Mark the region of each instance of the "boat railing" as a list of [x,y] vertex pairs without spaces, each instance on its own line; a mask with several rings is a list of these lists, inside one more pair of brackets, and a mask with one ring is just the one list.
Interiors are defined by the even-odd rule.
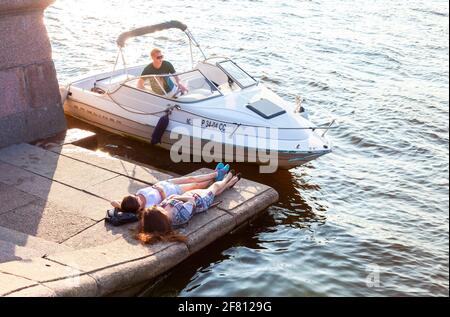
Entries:
[[[223,95],[216,85],[212,82],[199,70],[193,70],[175,74],[153,75],[146,75],[133,78],[122,83],[122,85],[136,89],[161,97],[169,99],[175,99],[181,102],[191,102],[202,101],[211,98],[221,96]],[[182,84],[188,91],[182,91],[181,86]]]

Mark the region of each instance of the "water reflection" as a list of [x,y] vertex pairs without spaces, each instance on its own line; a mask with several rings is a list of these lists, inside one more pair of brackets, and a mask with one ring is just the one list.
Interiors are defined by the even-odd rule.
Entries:
[[[150,282],[143,296],[177,296],[182,294],[189,294],[201,285],[195,282],[199,274],[208,272],[219,263],[229,260],[242,267],[257,265],[257,258],[252,255],[250,250],[264,250],[268,249],[276,254],[286,252],[292,241],[281,238],[259,238],[265,234],[276,234],[282,227],[313,232],[307,229],[312,225],[316,226],[326,222],[326,207],[313,199],[309,201],[302,197],[301,192],[316,191],[321,187],[314,183],[305,171],[296,173],[284,170],[280,170],[273,174],[260,174],[258,166],[249,164],[233,164],[233,168],[243,171],[244,177],[276,188],[280,197],[279,202],[275,204],[263,212],[250,224],[220,239],[202,250],[195,256],[188,259],[163,276]],[[94,150],[98,150],[109,154],[151,165],[159,169],[179,174],[189,173],[203,167],[214,168],[215,164],[199,163],[171,163],[169,151],[142,142],[133,140],[109,133],[69,117],[68,122],[69,128],[81,128],[95,132],[96,136],[81,141],[76,144]],[[313,168],[307,165],[306,170]]]
[[[160,22],[167,20],[167,11],[171,12],[171,18],[187,22],[208,55],[225,55],[234,59],[273,90],[293,103],[297,94],[305,98],[304,104],[316,123],[327,122],[331,117],[338,118],[339,127],[329,133],[335,151],[306,166],[269,175],[260,175],[255,166],[239,164],[246,177],[273,186],[280,194],[280,201],[255,220],[255,225],[214,245],[194,260],[185,276],[181,271],[154,294],[198,295],[286,295],[305,296],[312,295],[365,296],[448,295],[448,226],[449,220],[448,135],[448,1],[364,1],[357,7],[352,1],[328,2],[300,1],[258,1],[259,10],[254,11],[254,1],[233,0],[217,2],[213,7],[205,2],[187,5],[181,1],[135,1],[131,3],[116,0],[97,6],[88,1],[57,0],[46,12],[46,24],[49,30],[58,77],[61,83],[86,72],[111,68],[116,55],[115,36],[128,29],[148,23],[147,6],[166,8],[152,11],[152,20]],[[100,132],[97,138],[88,142],[87,147],[130,158],[181,174],[212,164],[171,164],[167,151]],[[156,39],[144,38],[129,43],[127,61],[145,64],[150,46],[161,46],[179,70],[190,63],[179,33],[160,33]],[[372,267],[380,268],[381,284],[377,287],[367,287],[366,278]]]

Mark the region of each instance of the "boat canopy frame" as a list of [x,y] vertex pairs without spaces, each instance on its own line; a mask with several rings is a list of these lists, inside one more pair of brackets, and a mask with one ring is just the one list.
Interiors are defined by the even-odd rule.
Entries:
[[[170,21],[161,23],[137,28],[132,30],[121,33],[117,39],[116,42],[119,48],[119,55],[122,55],[123,64],[126,72],[126,65],[123,54],[122,50],[125,46],[126,41],[131,38],[170,29],[178,29],[184,32],[188,38],[190,46],[191,60],[193,66],[194,64],[194,60],[192,48],[192,43],[197,47],[203,56],[206,61],[207,58],[204,52],[188,28],[185,24],[179,21],[175,20]],[[116,65],[118,60],[119,56],[118,56],[116,60]]]

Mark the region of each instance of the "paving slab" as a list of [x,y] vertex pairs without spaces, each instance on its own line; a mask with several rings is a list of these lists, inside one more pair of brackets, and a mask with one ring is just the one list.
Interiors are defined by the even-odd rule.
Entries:
[[139,293],[140,294],[146,289],[148,284],[149,284],[149,281],[144,281],[134,286],[123,289],[109,293],[105,296],[112,297],[139,297]]
[[92,297],[97,296],[98,292],[98,287],[95,279],[87,275],[76,275],[71,277],[58,280],[50,282],[43,283],[43,285],[54,292],[55,296],[62,297]]
[[97,222],[105,218],[106,212],[111,206],[109,201],[104,199],[101,197],[97,197],[89,193],[70,188],[64,185],[58,184],[54,184],[51,189],[47,198],[48,201],[59,206],[60,208],[72,213],[88,218]]
[[[242,178],[233,188],[232,190],[239,191],[237,192],[243,191],[257,195],[262,193],[273,188],[264,184],[258,183],[248,179],[244,178]],[[243,176],[245,176],[245,172],[243,172]]]
[[101,220],[100,222],[80,233],[63,242],[63,245],[75,249],[80,249],[93,247],[98,246],[109,243],[121,238],[128,239],[132,237],[135,233],[135,229],[138,223],[131,223],[120,226],[113,226]]
[[5,213],[0,216],[0,226],[1,226],[31,235],[36,236],[49,241],[60,243],[75,235],[85,229],[95,224],[93,220],[65,210],[54,204],[41,200],[38,202],[34,202],[9,212]]
[[0,296],[4,296],[15,291],[16,291],[35,285],[37,285],[37,282],[27,279],[9,274],[4,273],[0,273]]
[[45,149],[50,149],[60,147],[66,144],[71,144],[96,135],[94,132],[77,128],[71,128],[56,135],[56,136],[49,138],[36,142],[35,145],[41,147]]
[[52,151],[77,160],[100,167],[127,177],[137,179],[148,184],[155,184],[156,182],[168,179],[172,177],[170,174],[162,172],[150,167],[134,163],[115,157],[111,156],[107,153],[96,151],[95,152],[72,144],[62,146],[61,148],[53,148]]
[[[83,190],[92,185],[97,184],[117,176],[117,174],[76,160],[63,156],[59,156],[57,166],[53,171],[53,175],[48,177],[63,184],[79,189]],[[46,167],[42,167],[42,171],[46,170]],[[44,171],[41,175],[45,176]],[[41,167],[36,166],[36,169]]]
[[265,209],[274,203],[278,201],[279,197],[278,193],[274,189],[270,189],[254,197],[250,200],[241,203],[231,210],[227,208],[234,203],[232,202],[227,205],[227,203],[219,205],[218,208],[226,211],[234,217],[236,223],[241,224],[249,220],[261,211]]
[[6,163],[0,161],[0,182],[8,185],[13,186],[23,191],[34,195],[39,197],[46,196],[48,192],[48,189],[52,186],[52,181],[47,178],[40,176],[28,171],[10,164]]
[[70,247],[25,234],[23,233],[0,226],[0,262],[3,262],[22,258],[41,257],[45,255],[72,250]]
[[151,185],[132,179],[128,178],[124,176],[116,176],[116,177],[102,182],[88,187],[85,189],[87,192],[94,193],[99,196],[108,201],[115,200],[121,200],[124,196],[136,193],[140,189]]
[[[193,217],[187,226],[177,230],[187,236],[187,243],[160,243],[144,245],[134,239],[136,222],[116,228],[103,221],[110,200],[118,199],[141,188],[172,176],[138,166],[132,163],[76,147],[63,141],[60,146],[53,146],[51,151],[29,145],[16,145],[0,150],[0,200],[12,200],[0,215],[0,256],[9,256],[8,262],[0,263],[0,282],[14,280],[6,288],[0,284],[0,295],[13,296],[103,296],[129,290],[167,271],[207,245],[230,232],[278,199],[276,191],[265,185],[243,179],[233,188],[215,199],[222,201],[219,205]],[[211,169],[200,169],[191,174],[209,173]],[[14,197],[25,197],[21,206]],[[19,256],[22,260],[14,261]]]
[[56,295],[54,291],[42,285],[36,285],[34,286],[28,287],[18,291],[13,292],[5,296],[8,297],[56,297]]
[[40,257],[45,254],[39,251],[29,248],[20,246],[16,246],[15,244],[6,241],[0,240],[0,263],[17,260],[28,259],[35,257]]
[[99,289],[98,296],[105,296],[117,291],[126,290],[143,282],[148,281],[169,270],[180,263],[190,255],[185,245],[181,243],[172,244],[167,248],[160,252],[151,256],[136,260],[112,266],[93,272],[88,275],[96,279]]
[[[160,259],[167,255],[167,250],[176,250],[180,251],[187,250],[185,244],[179,243],[158,243],[150,245],[144,245],[130,237],[131,238],[118,239],[110,243],[90,248],[86,248],[70,252],[65,252],[51,255],[46,258],[59,263],[72,267],[84,272],[90,272],[95,271],[120,264],[151,256]],[[176,245],[175,249],[171,247]]]
[[[0,163],[0,182],[7,184],[10,188],[14,187],[27,195],[32,195],[40,198],[46,200],[59,206],[63,209],[73,212],[97,221],[103,219],[106,211],[110,205],[109,201],[82,191],[78,190],[66,185],[55,182],[46,178],[5,163]],[[21,203],[15,202],[16,205]],[[12,208],[7,209],[12,210]]]
[[6,184],[2,183],[0,178],[0,214],[7,212],[16,208],[27,204],[31,202],[36,200],[36,197]]
[[0,263],[0,272],[5,273],[24,278],[41,283],[48,282],[72,276],[76,276],[80,275],[80,271],[78,269],[56,263],[46,259],[34,258],[33,259]]
[[218,207],[218,208],[223,210],[229,212],[244,203],[257,197],[258,196],[253,193],[248,192],[244,190],[242,190],[238,191],[236,188],[232,188],[222,193],[218,199],[222,200],[222,202]]
[[21,143],[0,149],[0,161],[9,164],[45,177],[52,180],[59,162],[59,155],[54,153],[29,144]]
[[27,167],[38,161],[43,161],[54,167],[57,162],[58,155],[54,153],[29,144],[24,143],[20,143],[4,148],[0,149],[0,161],[25,169]]
[[186,235],[188,239],[186,243],[188,247],[190,254],[193,254],[214,241],[230,232],[236,225],[234,218],[226,212],[214,207],[202,213],[194,215],[186,227],[178,230],[181,234]]
[[117,174],[73,159],[38,147],[27,144],[18,144],[0,150],[0,161],[13,165],[39,175],[79,189],[85,189],[85,188],[116,176]]

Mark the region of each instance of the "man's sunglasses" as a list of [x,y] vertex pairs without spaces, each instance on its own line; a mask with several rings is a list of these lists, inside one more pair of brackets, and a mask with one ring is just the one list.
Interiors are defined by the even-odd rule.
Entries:
[[162,55],[155,57],[159,60],[163,59],[165,57]]

